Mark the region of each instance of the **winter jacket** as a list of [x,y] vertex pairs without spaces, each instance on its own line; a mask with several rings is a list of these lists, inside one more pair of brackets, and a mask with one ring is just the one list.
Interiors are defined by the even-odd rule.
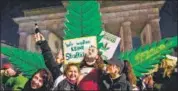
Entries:
[[131,86],[130,85],[126,79],[126,78],[125,74],[121,74],[121,76],[113,80],[114,79],[110,79],[112,78],[108,75],[110,74],[106,74],[104,75],[103,75],[101,79],[102,81],[100,85],[101,91],[124,91],[131,90]]
[[173,72],[175,73],[172,73],[171,77],[169,79],[165,80],[162,86],[161,87],[160,91],[178,91],[178,85],[177,87],[178,77],[178,73],[177,72]]
[[60,82],[57,86],[57,87],[52,90],[56,91],[76,91],[77,89],[77,88],[76,84],[74,84],[70,83],[66,78]]
[[0,85],[2,89],[0,89],[0,91],[3,91],[3,89],[6,90],[22,90],[24,88],[25,84],[28,80],[29,79],[25,77],[20,74],[13,76],[10,77],[3,74],[5,73],[3,71],[0,76]]
[[29,79],[21,75],[17,75],[19,76],[11,77],[9,78],[5,84],[6,89],[7,88],[11,88],[11,90],[16,90],[21,91],[24,87],[26,83],[28,80]]
[[56,62],[54,58],[50,48],[47,41],[45,40],[46,41],[41,41],[37,42],[37,45],[39,45],[41,49],[43,57],[44,57],[45,64],[47,68],[48,68],[52,75],[54,81],[58,76],[62,75],[62,71],[61,73],[60,68],[59,66]]
[[[45,63],[48,69],[51,71],[53,78],[54,81],[60,76],[62,75],[62,71],[61,73],[60,68],[62,65],[59,67],[59,66],[55,61],[55,59],[54,59],[50,48],[47,42],[48,41],[42,41],[39,43],[37,44],[40,45],[40,49],[41,47],[43,58],[44,56]],[[64,90],[70,91],[72,90],[72,91],[76,90],[76,84],[74,84],[70,83],[67,79],[62,80],[58,85],[57,88],[52,88],[56,91],[57,90],[65,91]]]

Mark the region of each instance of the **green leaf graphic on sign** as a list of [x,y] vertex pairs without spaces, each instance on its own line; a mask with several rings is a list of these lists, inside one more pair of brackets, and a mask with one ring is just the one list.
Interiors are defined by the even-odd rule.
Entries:
[[101,47],[101,49],[105,51],[109,50],[109,49],[107,41],[104,45],[104,46]]
[[129,60],[132,65],[135,75],[139,77],[140,76],[142,76],[149,73],[149,71],[156,67],[154,66],[161,62],[161,59],[165,58],[166,55],[172,53],[172,50],[171,49],[178,46],[177,41],[177,36],[170,38],[161,40],[158,42],[154,42],[151,44],[146,45],[144,46],[139,47],[141,48],[131,50],[131,51],[126,52],[122,53],[119,55],[119,59],[124,60]]
[[34,75],[35,71],[36,73],[39,69],[46,68],[46,66],[44,62],[43,56],[41,54],[28,51],[18,48],[12,47],[1,46],[1,53],[5,55],[9,58],[10,63],[17,68],[23,73],[23,75],[29,78],[30,78]]

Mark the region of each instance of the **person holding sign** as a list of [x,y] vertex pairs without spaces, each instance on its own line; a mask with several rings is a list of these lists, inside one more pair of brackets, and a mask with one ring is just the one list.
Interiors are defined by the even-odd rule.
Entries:
[[104,64],[102,59],[100,55],[99,56],[99,52],[96,47],[93,46],[89,47],[89,48],[85,54],[84,58],[80,65],[81,71],[80,69],[81,73],[81,74],[78,81],[78,86],[79,90],[93,90],[95,91],[100,90],[99,86],[100,76],[102,73],[101,69],[102,69]]
[[[47,67],[50,71],[52,74],[54,82],[54,84],[52,88],[52,90],[53,90],[70,91],[70,90],[74,91],[78,88],[76,88],[76,83],[79,76],[79,69],[75,63],[69,63],[66,67],[64,71],[64,75],[60,70],[61,65],[62,67],[63,60],[62,62],[63,58],[62,54],[60,51],[59,53],[56,60],[54,60],[54,59],[49,46],[47,42],[44,38],[42,34],[38,32],[39,33],[35,34],[35,39],[37,43],[40,47],[42,51],[43,56],[45,61],[45,63]],[[59,63],[60,67],[56,65],[58,65]]]

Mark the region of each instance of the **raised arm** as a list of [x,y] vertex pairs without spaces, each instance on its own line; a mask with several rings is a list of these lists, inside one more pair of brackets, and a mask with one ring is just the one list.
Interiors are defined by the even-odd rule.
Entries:
[[57,64],[53,56],[50,48],[47,41],[45,39],[42,34],[38,33],[36,35],[35,33],[35,38],[36,44],[40,46],[42,53],[43,56],[45,61],[45,64],[52,74],[54,80],[60,75],[62,75],[62,72],[60,70],[59,64]]

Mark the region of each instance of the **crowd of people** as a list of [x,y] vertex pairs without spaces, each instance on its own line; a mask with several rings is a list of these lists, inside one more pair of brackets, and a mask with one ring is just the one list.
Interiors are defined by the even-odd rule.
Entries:
[[[103,60],[97,48],[94,46],[89,47],[89,48],[85,54],[84,58],[81,63],[69,63],[66,65],[64,65],[64,58],[61,50],[55,58],[52,53],[47,41],[45,39],[41,33],[36,33],[34,37],[36,44],[40,47],[45,63],[45,64],[48,69],[40,69],[29,79],[23,76],[21,72],[20,72],[9,63],[3,64],[3,68],[1,70],[1,78],[3,78],[1,82],[1,90],[11,90],[34,91],[75,91],[79,90],[83,91],[87,90],[92,91],[118,91],[147,90],[168,91],[168,89],[173,89],[169,91],[178,91],[178,86],[175,85],[178,81],[178,75],[177,71],[178,67],[177,64],[177,60],[167,59],[163,60],[161,64],[158,64],[154,72],[146,75],[143,77],[136,77],[132,68],[132,66],[129,60],[121,60],[114,58],[109,59],[111,60]],[[64,67],[64,70],[61,70],[61,67]]]

